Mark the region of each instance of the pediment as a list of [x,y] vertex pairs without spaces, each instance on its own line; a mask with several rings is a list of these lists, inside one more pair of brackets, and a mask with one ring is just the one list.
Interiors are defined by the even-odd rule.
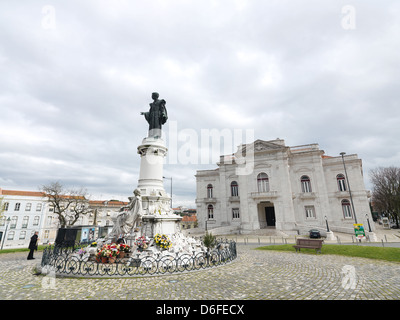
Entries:
[[238,152],[242,151],[242,154],[246,154],[248,152],[253,153],[268,151],[276,151],[288,148],[284,145],[273,142],[277,140],[270,141],[256,140],[255,142],[248,144],[239,146],[238,151]]

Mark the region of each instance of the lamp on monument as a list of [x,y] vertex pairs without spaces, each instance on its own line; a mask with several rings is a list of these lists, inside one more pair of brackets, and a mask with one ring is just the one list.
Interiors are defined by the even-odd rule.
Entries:
[[9,216],[6,221],[6,230],[5,228],[4,238],[2,242],[1,249],[2,250],[3,250],[3,246],[6,239],[7,230],[11,220]]
[[345,163],[344,158],[345,152],[341,152],[340,155],[342,156],[342,160],[344,168],[346,179],[349,190],[350,199],[352,207],[352,208],[354,215],[355,223],[357,224],[356,212],[355,211],[352,196],[350,185],[348,177]]

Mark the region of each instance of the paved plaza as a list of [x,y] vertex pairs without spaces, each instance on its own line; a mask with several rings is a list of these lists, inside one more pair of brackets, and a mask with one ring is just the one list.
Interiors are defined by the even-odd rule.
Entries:
[[27,253],[0,254],[0,299],[7,300],[37,299],[78,300],[118,299],[149,300],[253,300],[268,299],[291,300],[365,300],[369,299],[384,300],[400,299],[400,264],[369,259],[337,256],[331,255],[252,250],[258,245],[250,245],[238,244],[238,258],[232,263],[212,269],[189,273],[139,278],[106,278],[94,279],[53,277],[33,274],[35,265],[40,263],[41,253],[36,253],[36,260],[26,260]]

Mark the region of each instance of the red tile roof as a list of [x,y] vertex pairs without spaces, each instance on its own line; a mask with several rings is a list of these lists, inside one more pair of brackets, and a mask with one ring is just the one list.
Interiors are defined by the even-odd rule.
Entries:
[[4,190],[0,188],[0,195],[10,195],[25,196],[40,197],[44,197],[45,195],[46,194],[42,192],[28,191],[9,190]]
[[180,221],[185,222],[195,222],[197,221],[197,217],[194,215],[190,215],[192,216],[183,216],[182,220]]

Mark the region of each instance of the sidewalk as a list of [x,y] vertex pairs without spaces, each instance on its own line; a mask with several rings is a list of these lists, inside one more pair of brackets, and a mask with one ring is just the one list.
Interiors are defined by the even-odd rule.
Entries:
[[0,299],[8,300],[103,300],[247,300],[397,300],[400,296],[400,264],[370,259],[328,255],[314,255],[303,253],[253,250],[257,245],[242,245],[238,244],[238,258],[230,264],[216,268],[192,273],[147,277],[89,279],[85,278],[69,278],[34,275],[33,268],[40,260],[39,252],[34,260],[26,260],[26,253],[0,254]]
[[[297,236],[278,236],[246,234],[246,235],[235,235],[227,235],[217,236],[217,238],[225,238],[235,240],[239,244],[284,244],[295,243],[297,237],[302,237],[301,235]],[[370,242],[367,240],[362,240],[361,244],[376,244],[377,245],[382,246],[382,241],[384,246],[392,246],[398,243],[400,247],[400,229],[393,229],[387,230],[380,228],[375,229],[375,233],[377,240],[376,242]],[[361,243],[355,241],[355,236],[347,233],[334,232],[335,240],[324,240],[325,243],[330,244],[359,244]]]

